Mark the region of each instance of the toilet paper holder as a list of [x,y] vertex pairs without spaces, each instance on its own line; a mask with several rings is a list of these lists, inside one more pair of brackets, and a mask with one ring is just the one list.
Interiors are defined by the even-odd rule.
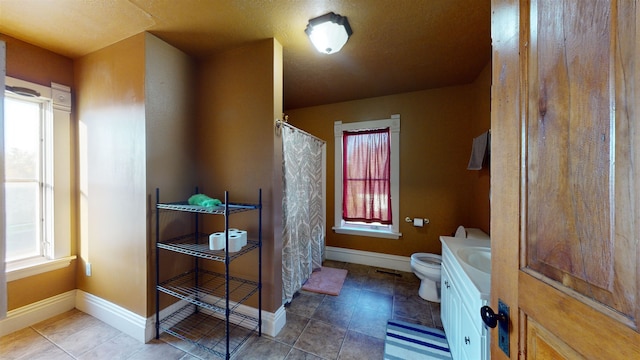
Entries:
[[414,218],[406,217],[405,220],[405,222],[410,223],[414,223],[415,226],[422,226],[417,224],[418,223],[420,223],[420,219],[424,225],[425,223],[425,225],[430,223],[430,220],[427,218]]

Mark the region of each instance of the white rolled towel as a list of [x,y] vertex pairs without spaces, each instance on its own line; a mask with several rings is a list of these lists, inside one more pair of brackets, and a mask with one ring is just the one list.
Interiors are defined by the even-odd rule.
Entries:
[[459,226],[456,231],[454,237],[466,238],[473,239],[490,240],[490,239],[489,235],[484,232],[480,229],[476,228],[466,228],[463,226]]
[[466,230],[467,234],[467,238],[471,239],[490,240],[490,239],[489,235],[484,232],[480,229],[476,228],[467,228]]

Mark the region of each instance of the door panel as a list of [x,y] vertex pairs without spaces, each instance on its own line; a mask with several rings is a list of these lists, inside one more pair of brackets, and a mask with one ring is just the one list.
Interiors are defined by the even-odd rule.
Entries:
[[527,322],[527,332],[529,335],[527,341],[527,359],[531,360],[546,359],[553,359],[557,360],[566,359],[584,359],[579,354],[565,344],[557,337],[539,324],[532,320]]
[[[640,244],[640,112],[640,97],[634,90],[640,79],[635,59],[640,59],[638,0],[492,0],[492,41],[493,45],[491,217],[492,239],[492,306],[495,311],[499,298],[510,307],[510,358],[528,359],[640,359]],[[492,330],[492,359],[508,358],[497,346],[497,330]]]
[[[633,79],[625,79],[625,74],[633,74],[632,69],[622,69],[621,77],[616,78],[616,68],[624,65],[619,49],[633,48],[634,44],[624,43],[634,37],[616,36],[617,25],[615,3],[606,1],[538,0],[531,3],[529,39],[528,114],[526,121],[526,182],[523,187],[526,217],[523,239],[526,244],[526,267],[612,309],[627,317],[630,325],[635,327],[636,285],[636,258],[636,241],[633,231],[632,200],[633,189],[628,177],[632,169],[629,160],[629,119],[624,112],[615,113],[616,106],[628,108],[630,99],[614,96],[623,92]],[[629,9],[621,8],[621,16],[627,16]],[[630,6],[631,1],[620,1],[622,7]]]
[[[529,327],[529,323],[533,322],[563,341],[565,345],[582,354],[585,358],[594,359],[640,359],[640,336],[637,332],[615,318],[606,314],[598,304],[575,293],[568,293],[563,289],[559,289],[562,285],[547,279],[541,279],[520,271],[519,276],[519,294],[518,305],[524,314],[523,322]],[[536,334],[525,333],[521,334],[528,339]],[[574,359],[573,355],[567,358]]]

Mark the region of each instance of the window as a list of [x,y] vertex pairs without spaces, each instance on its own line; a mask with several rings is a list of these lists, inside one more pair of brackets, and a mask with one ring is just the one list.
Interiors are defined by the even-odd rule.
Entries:
[[[10,281],[67,266],[75,256],[71,256],[71,208],[72,140],[70,110],[70,91],[68,87],[52,83],[51,88],[13,78],[5,77],[7,88],[4,92],[4,126],[5,182],[4,180],[6,225],[4,240],[6,248],[7,280]],[[34,90],[38,95],[25,93],[20,88]]]
[[44,230],[49,228],[50,217],[45,217],[44,209],[49,201],[45,189],[50,178],[50,167],[45,160],[46,149],[51,141],[50,134],[45,134],[44,130],[48,118],[50,119],[47,100],[17,95],[7,92],[5,96],[5,190],[6,222],[6,261],[9,262],[41,256],[45,256],[46,244],[51,235]]
[[[399,146],[400,115],[394,115],[389,119],[350,123],[334,122],[335,146],[335,211],[334,230],[338,233],[397,239],[401,236],[399,229]],[[359,154],[354,157],[354,150]],[[355,166],[354,161],[360,164]]]
[[357,131],[343,131],[343,205],[342,216],[344,221],[358,223],[387,225],[391,224],[390,161],[390,132],[388,128]]

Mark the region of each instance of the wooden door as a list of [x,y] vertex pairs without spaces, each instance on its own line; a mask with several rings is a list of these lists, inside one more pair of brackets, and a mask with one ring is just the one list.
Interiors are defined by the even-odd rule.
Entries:
[[633,0],[492,0],[492,157],[491,166],[492,308],[497,311],[499,299],[509,306],[509,358],[498,346],[498,329],[492,330],[491,353],[493,359],[640,359],[640,89],[634,90],[640,82],[640,22],[640,4]]

